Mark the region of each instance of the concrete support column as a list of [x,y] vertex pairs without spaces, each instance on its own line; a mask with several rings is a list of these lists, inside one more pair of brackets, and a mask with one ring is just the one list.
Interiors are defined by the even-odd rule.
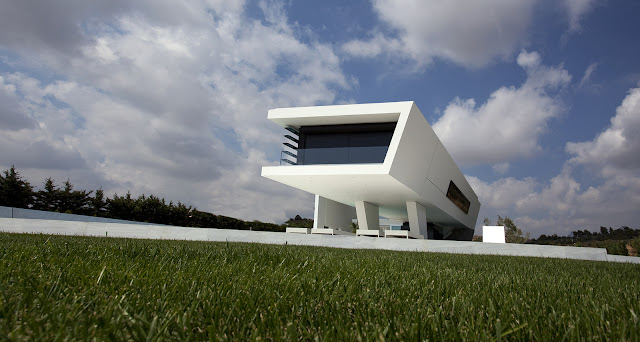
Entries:
[[323,228],[328,225],[325,224],[326,210],[327,203],[324,198],[318,195],[315,195],[314,223],[313,226],[314,229]]
[[358,229],[363,230],[373,230],[380,231],[379,220],[379,208],[375,205],[367,202],[361,201],[355,202],[356,206],[356,211],[358,222]]
[[410,230],[410,234],[412,237],[419,238],[427,239],[427,228],[426,207],[414,201],[407,201],[406,204],[409,221]]
[[352,220],[355,216],[355,208],[317,195],[315,197],[314,228],[323,228],[327,227],[351,232],[351,226]]

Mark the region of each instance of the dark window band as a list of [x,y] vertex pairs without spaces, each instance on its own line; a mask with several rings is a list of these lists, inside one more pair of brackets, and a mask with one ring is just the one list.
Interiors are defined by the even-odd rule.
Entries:
[[470,207],[470,202],[453,182],[454,181],[450,181],[450,182],[446,196],[459,208],[467,215]]
[[297,161],[299,165],[320,164],[347,164],[370,163],[383,163],[395,128],[396,122],[387,123],[348,124],[340,125],[302,126],[299,130],[299,140]]

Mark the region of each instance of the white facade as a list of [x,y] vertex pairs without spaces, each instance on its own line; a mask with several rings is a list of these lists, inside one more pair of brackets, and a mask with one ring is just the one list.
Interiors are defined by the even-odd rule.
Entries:
[[[329,228],[351,231],[351,219],[357,215],[360,230],[366,231],[379,231],[378,215],[401,222],[409,222],[409,231],[388,230],[386,236],[403,236],[417,238],[426,238],[430,235],[440,238],[471,240],[480,206],[477,196],[414,102],[385,103],[272,109],[267,115],[270,120],[293,132],[300,132],[300,141],[292,141],[293,148],[288,154],[299,159],[317,152],[347,155],[351,158],[358,159],[358,153],[373,151],[379,154],[382,148],[382,158],[374,162],[316,163],[297,165],[266,166],[262,168],[262,176],[316,195],[315,228]],[[311,138],[331,144],[331,131],[331,130],[359,130],[348,137],[363,140],[350,147],[335,146],[327,149],[314,149],[294,145],[309,143]],[[390,140],[387,146],[358,146],[372,143],[367,141],[367,129],[378,126],[391,127],[389,133]],[[313,129],[322,133],[314,135],[302,133]],[[336,135],[336,140],[343,138]]]

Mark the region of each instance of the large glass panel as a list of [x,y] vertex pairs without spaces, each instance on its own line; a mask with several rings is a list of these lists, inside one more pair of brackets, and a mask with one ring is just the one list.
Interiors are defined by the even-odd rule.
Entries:
[[388,147],[386,146],[370,146],[366,147],[347,147],[325,148],[299,149],[297,156],[298,165],[325,164],[347,164],[370,163],[383,163]]
[[393,131],[381,131],[379,132],[356,132],[349,134],[349,146],[352,147],[379,146],[389,146],[393,133]]
[[317,126],[304,126],[300,128],[300,140],[297,161],[299,165],[320,164],[383,163],[395,128],[395,123],[378,123],[374,124],[360,124]]
[[305,144],[304,148],[310,148],[308,149],[319,148],[349,147],[349,135],[346,133],[338,133],[334,134],[326,133],[317,133],[315,134],[306,134],[304,142]]

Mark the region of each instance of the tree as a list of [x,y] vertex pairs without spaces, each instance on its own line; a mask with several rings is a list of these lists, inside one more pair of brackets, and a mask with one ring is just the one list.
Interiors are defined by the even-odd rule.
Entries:
[[54,180],[50,177],[45,180],[44,189],[39,191],[35,194],[35,200],[34,209],[39,210],[50,211],[54,211],[58,209],[60,198],[60,191],[54,183]]
[[491,226],[491,222],[489,218],[485,217],[483,221],[484,225],[487,226]]
[[16,172],[14,165],[8,170],[4,171],[4,177],[0,175],[0,205],[19,208],[29,208],[33,205],[34,201],[33,187]]
[[136,216],[138,220],[146,222],[159,223],[165,224],[168,220],[171,214],[169,208],[165,203],[165,199],[161,199],[153,195],[147,196],[143,195],[138,198],[138,202],[136,206]]
[[283,224],[287,227],[311,228],[313,227],[313,223],[314,223],[313,219],[303,218],[299,215],[297,215],[293,218],[290,218]]
[[106,199],[106,207],[109,214],[108,216],[112,218],[120,219],[125,220],[133,220],[135,219],[133,215],[135,207],[135,203],[131,196],[130,192],[127,192],[126,196],[119,196],[115,193],[112,199]]
[[71,213],[72,203],[73,199],[72,198],[72,194],[73,186],[68,179],[64,184],[64,188],[60,193],[60,200],[59,204],[58,211],[63,212],[67,212]]
[[[63,188],[57,187],[51,176],[45,180],[43,190],[34,192],[31,185],[20,177],[14,166],[9,170],[0,173],[0,206],[8,206],[60,212],[82,215],[91,215],[126,220],[184,226],[235,229],[244,230],[249,229],[265,231],[285,231],[285,226],[257,221],[249,222],[230,217],[220,216],[205,212],[201,212],[180,202],[166,204],[165,199],[151,195],[147,197],[143,194],[136,199],[132,198],[130,191],[124,196],[115,195],[111,199],[105,196],[102,188],[95,191],[95,196],[91,197],[93,191],[75,190],[69,179],[63,183]],[[312,227],[314,221],[297,215],[288,221],[301,227],[307,226]]]
[[107,211],[106,208],[106,202],[104,198],[104,192],[101,187],[100,189],[96,190],[94,198],[90,199],[91,213],[92,215],[102,217],[106,216]]
[[192,215],[193,208],[191,206],[187,206],[179,201],[175,206],[171,201],[169,207],[168,220],[169,224],[179,226],[189,226],[189,219]]
[[523,236],[523,233],[521,229],[517,227],[513,220],[506,216],[504,218],[499,215],[498,216],[497,226],[505,226],[505,234],[506,242],[511,243],[524,243],[528,241],[530,237],[530,232]]
[[78,191],[73,191],[73,186],[68,179],[64,184],[64,188],[60,192],[60,198],[58,210],[60,212],[76,214],[80,214],[81,215],[86,214],[90,211],[89,204],[91,200],[90,196],[93,191],[88,192],[84,190]]

